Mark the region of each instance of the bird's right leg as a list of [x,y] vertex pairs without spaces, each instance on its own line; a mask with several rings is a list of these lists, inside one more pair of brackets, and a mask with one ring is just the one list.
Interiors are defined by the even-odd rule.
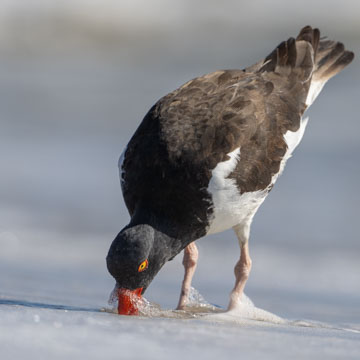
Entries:
[[182,285],[181,292],[177,308],[177,310],[183,310],[188,303],[191,285],[192,279],[197,265],[198,255],[198,251],[197,247],[193,241],[184,249],[183,266],[184,264],[185,272],[184,279]]
[[232,310],[240,306],[241,298],[242,297],[245,285],[249,276],[252,264],[252,261],[249,254],[249,248],[248,243],[250,228],[250,224],[241,224],[234,227],[234,230],[238,238],[241,251],[240,258],[235,267],[234,270],[236,280],[235,281],[235,285],[231,293],[230,297],[230,301],[228,307],[228,311]]

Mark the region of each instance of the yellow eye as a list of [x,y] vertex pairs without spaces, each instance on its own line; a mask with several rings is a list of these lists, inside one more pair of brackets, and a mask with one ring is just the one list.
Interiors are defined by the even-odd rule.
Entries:
[[148,265],[148,261],[147,259],[141,263],[138,268],[138,272],[141,272],[147,269]]

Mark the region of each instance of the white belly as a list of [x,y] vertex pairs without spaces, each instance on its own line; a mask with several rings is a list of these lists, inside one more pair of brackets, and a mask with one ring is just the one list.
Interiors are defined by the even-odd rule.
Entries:
[[235,180],[228,177],[235,168],[240,156],[240,148],[238,148],[228,154],[229,160],[220,163],[212,170],[212,177],[209,183],[208,190],[211,194],[213,203],[213,214],[207,234],[217,233],[233,227],[238,224],[251,222],[258,208],[264,200],[268,191],[258,191],[241,194],[238,189]]
[[[238,148],[228,154],[230,159],[220,163],[212,170],[212,176],[207,189],[212,196],[213,208],[213,215],[209,222],[210,224],[206,234],[212,234],[226,230],[240,224],[250,226],[253,217],[258,209],[265,199],[268,194],[268,188],[262,190],[240,194],[238,187],[234,179],[228,178],[231,172],[235,169],[236,165],[241,159],[240,148]],[[285,134],[284,138],[287,144],[288,148],[281,162],[279,172],[273,176],[269,187],[274,185],[278,177],[283,170],[287,160],[302,138],[308,119],[308,118],[302,120],[298,131],[294,132],[289,131]]]

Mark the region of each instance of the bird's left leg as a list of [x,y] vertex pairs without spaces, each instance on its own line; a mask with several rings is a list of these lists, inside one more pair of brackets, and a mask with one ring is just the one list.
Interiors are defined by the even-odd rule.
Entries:
[[177,310],[183,310],[188,302],[191,285],[192,279],[195,272],[196,267],[198,258],[198,251],[197,247],[193,241],[184,249],[183,266],[184,264],[185,272],[184,279],[182,285],[181,292],[177,308]]
[[235,267],[234,270],[236,280],[235,281],[235,285],[231,293],[228,308],[229,311],[237,308],[240,304],[241,299],[244,289],[246,283],[249,276],[252,264],[252,261],[249,254],[249,248],[248,243],[250,228],[250,224],[239,224],[233,228],[238,238],[239,243],[241,251],[240,258]]

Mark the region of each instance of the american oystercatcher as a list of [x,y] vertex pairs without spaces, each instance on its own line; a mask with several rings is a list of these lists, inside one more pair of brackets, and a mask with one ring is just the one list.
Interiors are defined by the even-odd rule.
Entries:
[[282,43],[263,60],[243,70],[220,70],[194,79],[160,99],[148,112],[128,144],[119,161],[122,192],[131,217],[130,223],[120,231],[110,247],[107,257],[107,268],[116,281],[119,314],[138,314],[138,301],[162,266],[183,250],[185,273],[177,309],[184,309],[187,303],[192,279],[197,264],[198,252],[194,241],[206,235],[233,228],[240,244],[240,258],[235,267],[235,285],[231,293],[228,309],[232,310],[239,306],[241,296],[251,268],[248,243],[251,221],[281,173],[287,160],[302,138],[307,122],[303,114],[319,94],[324,84],[352,61],[354,54],[345,50],[342,43],[321,38],[319,30],[306,26],[300,32],[296,39],[290,38]]

